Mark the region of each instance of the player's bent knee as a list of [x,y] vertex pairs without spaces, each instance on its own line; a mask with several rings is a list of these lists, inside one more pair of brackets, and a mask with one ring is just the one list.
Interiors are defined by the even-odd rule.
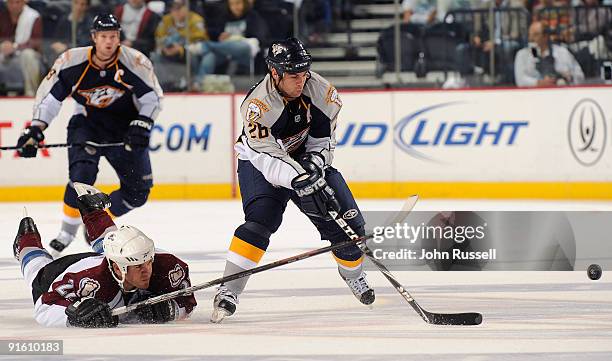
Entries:
[[125,191],[121,191],[123,200],[127,202],[132,208],[142,207],[147,201],[150,193],[150,189],[146,188],[148,189],[144,189]]
[[267,228],[270,233],[275,233],[280,226],[284,209],[280,206],[279,202],[273,199],[266,198],[262,198],[257,200],[254,204],[250,205],[245,212],[245,220],[248,222],[253,222],[261,225]]
[[[362,256],[363,252],[359,248],[357,245],[350,246],[335,250],[333,253],[336,257],[343,260],[352,261],[358,260]],[[326,237],[332,244],[342,242],[348,240],[348,236],[343,232],[337,233],[335,232],[327,237]],[[353,228],[355,232],[358,236],[365,236],[365,230],[363,226],[357,226]]]
[[252,221],[247,221],[236,229],[233,235],[240,240],[245,242],[262,250],[266,250],[269,244],[269,239],[272,233],[266,226]]

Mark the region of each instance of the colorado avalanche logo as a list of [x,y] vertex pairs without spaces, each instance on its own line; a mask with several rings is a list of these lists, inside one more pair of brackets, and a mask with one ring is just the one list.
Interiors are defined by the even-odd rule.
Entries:
[[122,90],[111,86],[105,85],[107,86],[103,86],[91,89],[84,90],[80,90],[77,92],[87,100],[86,106],[87,105],[99,108],[105,108],[109,106],[126,93]]
[[170,281],[172,287],[174,288],[178,287],[181,283],[185,276],[185,272],[182,267],[178,264],[176,264],[174,268],[169,272],[168,277]]
[[89,278],[85,278],[81,279],[79,283],[79,291],[78,289],[77,294],[80,298],[91,297],[95,297],[96,292],[100,289],[100,285],[99,282],[93,279]]

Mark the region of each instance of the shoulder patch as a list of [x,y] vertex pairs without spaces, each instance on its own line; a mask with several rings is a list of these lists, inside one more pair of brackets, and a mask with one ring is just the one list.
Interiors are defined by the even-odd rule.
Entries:
[[330,104],[334,103],[340,107],[342,106],[342,101],[341,101],[337,90],[334,86],[330,85],[329,86],[327,92],[326,99],[326,103]]
[[270,110],[270,108],[267,104],[260,100],[256,98],[249,100],[247,108],[246,115],[246,119],[249,123],[253,123],[262,117],[264,113]]
[[57,72],[55,68],[51,68],[49,72],[48,73],[45,78],[48,80],[50,80]]
[[168,277],[173,288],[177,288],[185,277],[185,272],[182,267],[178,264],[177,263],[173,269],[169,271],[168,276]]
[[90,297],[94,298],[96,293],[100,289],[100,285],[98,281],[91,278],[85,277],[80,280],[79,284],[79,288],[76,294],[81,298]]

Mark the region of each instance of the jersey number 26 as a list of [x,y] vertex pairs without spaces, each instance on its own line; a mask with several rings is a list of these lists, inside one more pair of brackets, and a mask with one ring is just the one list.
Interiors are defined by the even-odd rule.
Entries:
[[269,136],[269,129],[259,123],[255,122],[251,122],[248,126],[249,130],[249,134],[251,138],[255,139],[259,139],[266,138]]

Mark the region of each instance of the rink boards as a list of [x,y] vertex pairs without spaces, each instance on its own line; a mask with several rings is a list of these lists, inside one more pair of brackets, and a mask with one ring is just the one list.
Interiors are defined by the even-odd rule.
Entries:
[[[336,135],[338,144],[334,164],[349,182],[357,197],[389,198],[418,193],[423,197],[468,198],[612,199],[612,154],[609,149],[612,138],[612,87],[585,87],[568,89],[523,89],[448,91],[341,91],[343,107],[338,120]],[[152,134],[151,151],[155,185],[151,198],[162,199],[188,199],[229,198],[237,196],[233,143],[242,130],[239,109],[244,94],[196,95],[171,94],[165,97],[164,106]],[[16,159],[14,152],[4,151],[0,153],[0,200],[60,200],[67,177],[67,151],[61,148],[40,152],[36,159]],[[33,98],[2,98],[0,102],[0,146],[13,145],[31,117]],[[67,101],[58,117],[45,133],[47,143],[65,143],[67,124],[73,109],[72,101]],[[98,184],[112,185],[117,183],[116,177],[106,162],[102,161]]]

